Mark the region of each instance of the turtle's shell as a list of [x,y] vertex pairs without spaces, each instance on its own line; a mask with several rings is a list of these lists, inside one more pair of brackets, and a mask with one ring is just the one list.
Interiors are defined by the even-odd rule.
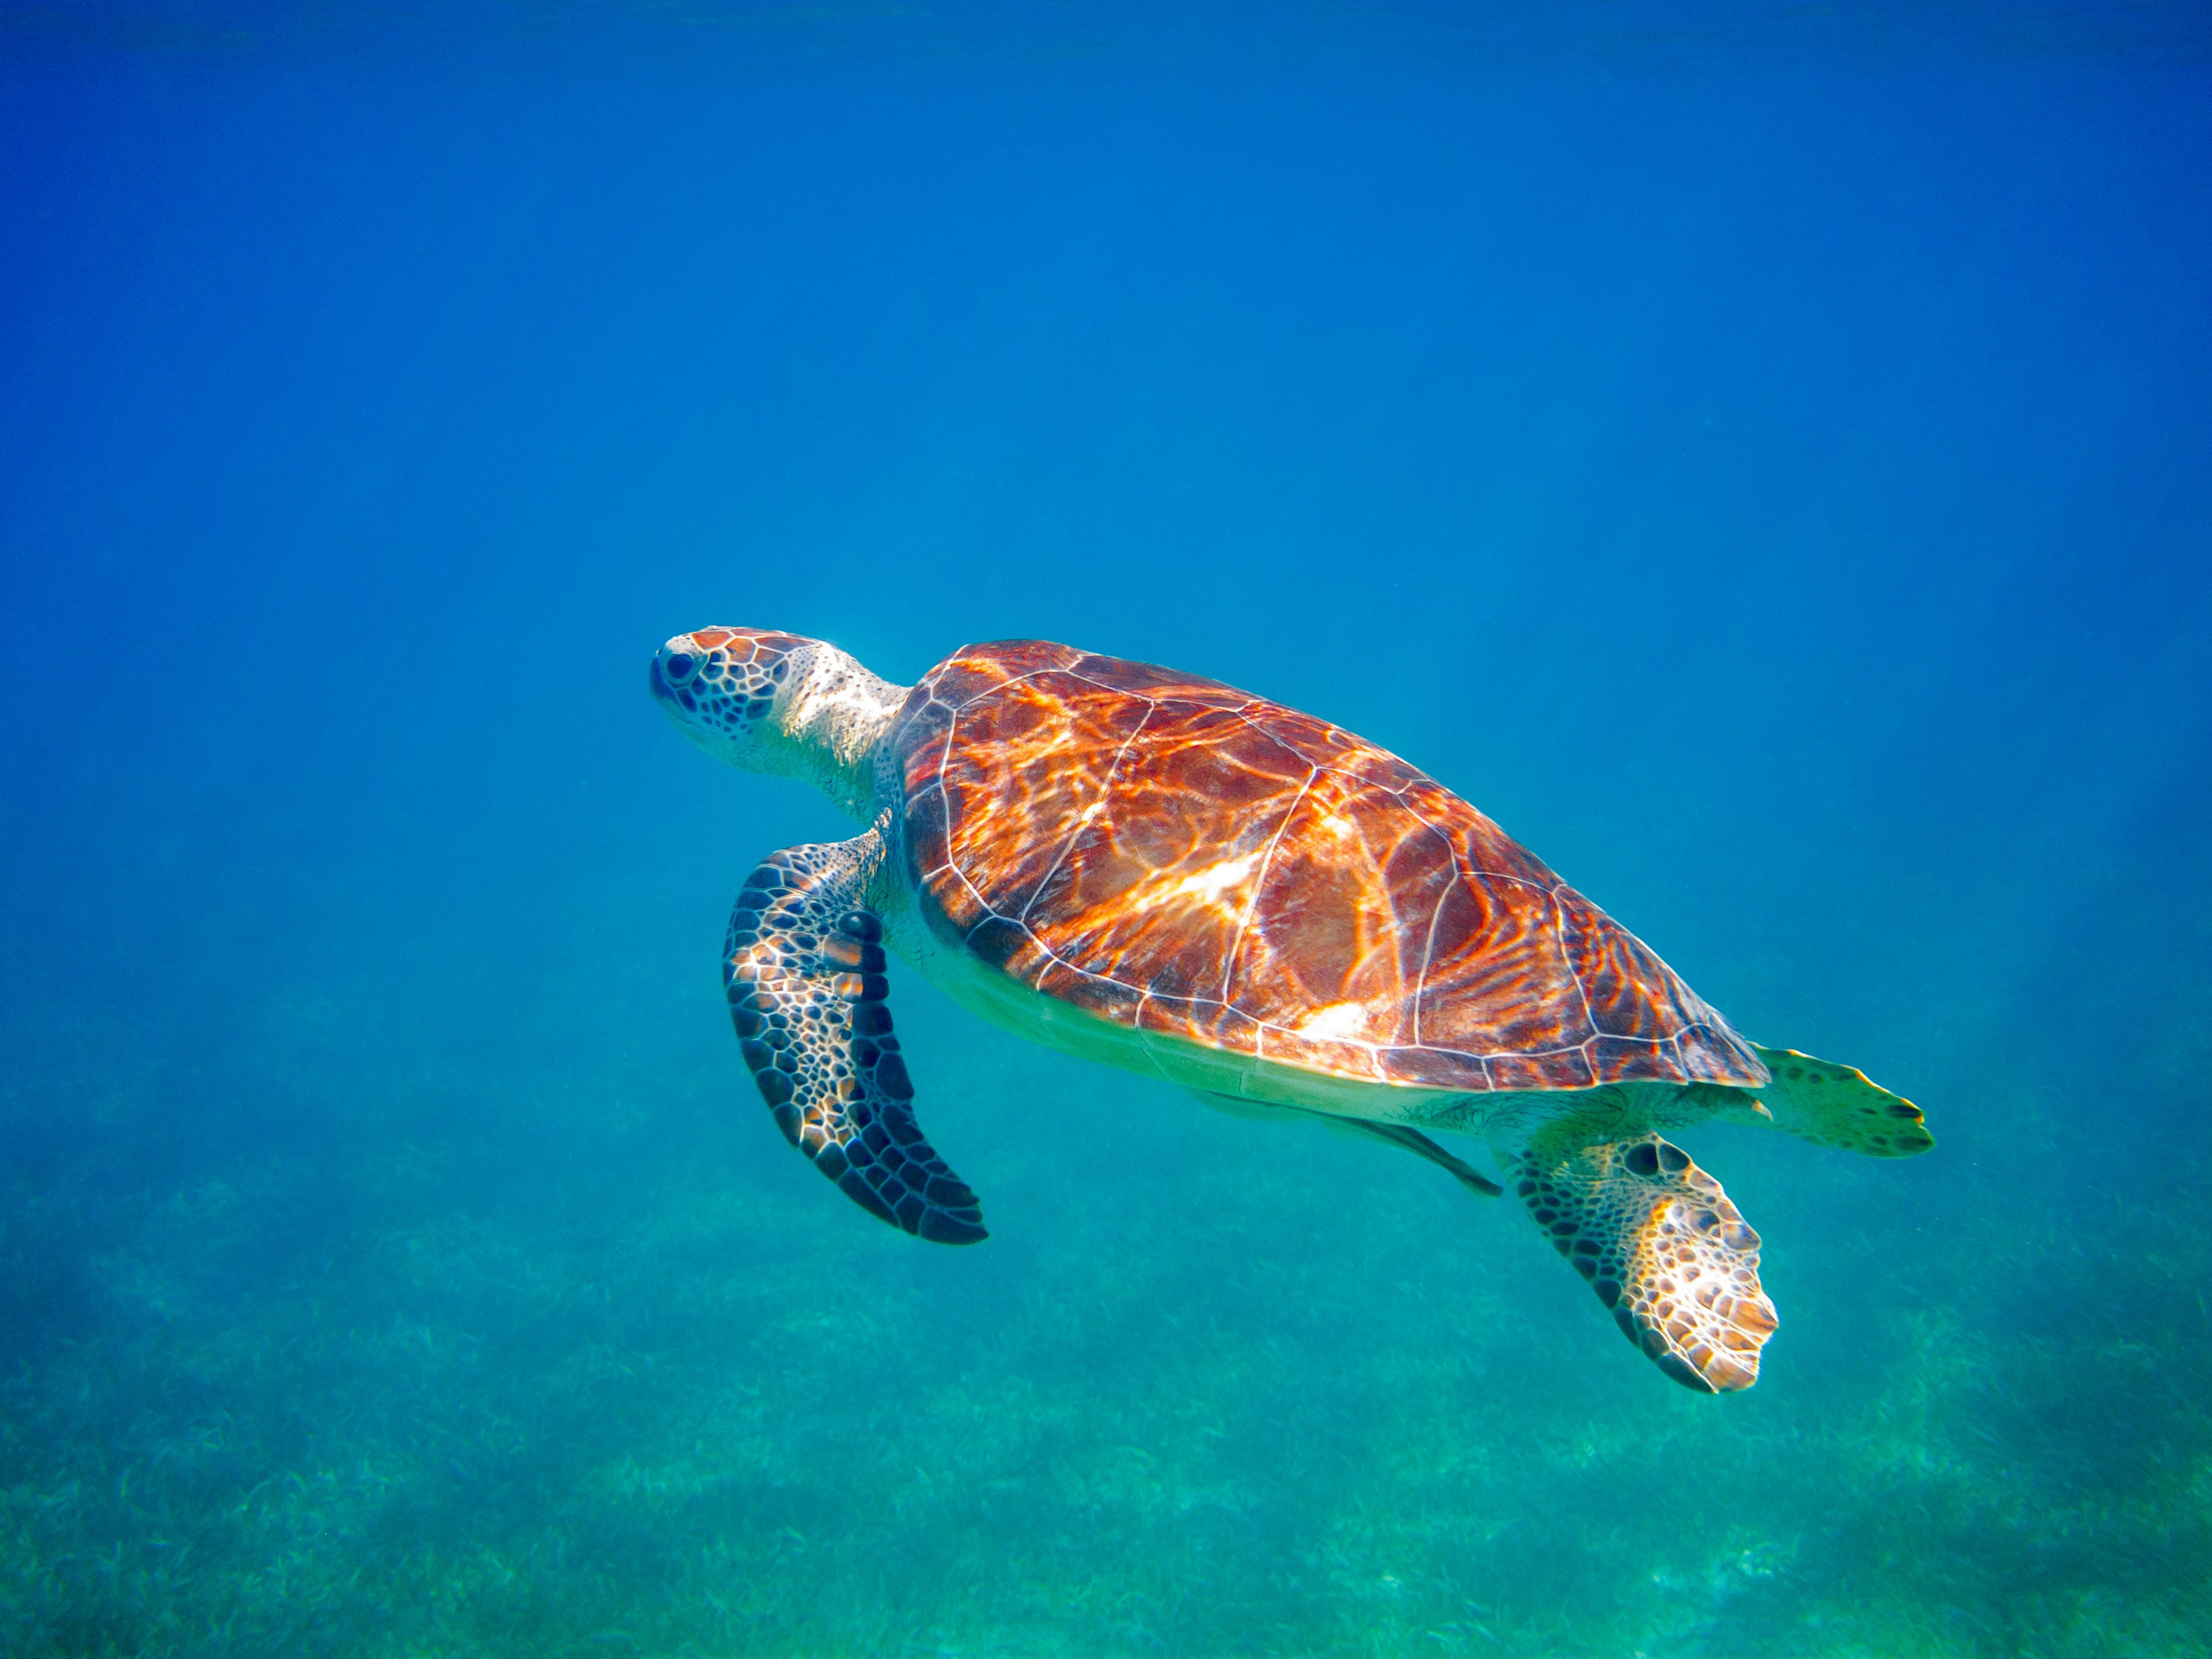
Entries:
[[905,855],[916,888],[973,951],[1019,981],[1113,1022],[1341,1077],[1462,1091],[1571,1089],[1632,1079],[1760,1085],[1767,1073],[1743,1041],[1663,963],[1472,806],[1397,757],[1315,718],[1206,679],[1046,642],[1009,641],[967,647],[933,669],[910,693],[892,738],[905,789]]

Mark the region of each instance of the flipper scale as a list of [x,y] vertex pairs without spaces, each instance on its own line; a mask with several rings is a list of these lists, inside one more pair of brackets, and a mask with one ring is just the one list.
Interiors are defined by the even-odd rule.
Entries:
[[1759,1238],[1718,1184],[1682,1152],[1655,1133],[1620,1140],[1580,1139],[1570,1132],[1540,1133],[1518,1161],[1515,1189],[1557,1249],[1589,1283],[1627,1337],[1670,1377],[1699,1392],[1735,1392],[1757,1381],[1761,1349],[1779,1322],[1758,1278]]
[[913,1090],[885,1004],[888,989],[880,921],[859,902],[867,877],[881,859],[880,839],[872,832],[846,842],[790,848],[773,854],[751,873],[732,913],[725,952],[725,988],[743,1055],[781,1133],[861,1207],[912,1234],[939,1243],[967,1243],[987,1237],[975,1195],[928,1146],[912,1109]]

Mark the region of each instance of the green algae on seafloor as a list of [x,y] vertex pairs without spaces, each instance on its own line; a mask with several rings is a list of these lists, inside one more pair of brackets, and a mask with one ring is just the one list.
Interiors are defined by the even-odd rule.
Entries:
[[[1087,1148],[1045,1143],[1009,1153],[999,1184],[1014,1200],[986,1293],[787,1182],[732,1171],[619,1116],[599,1148],[605,1194],[563,1207],[526,1182],[451,1207],[459,1142],[418,1145],[326,1260],[260,1277],[256,1243],[331,1171],[275,1162],[106,1221],[100,1325],[7,1382],[0,1431],[0,1633],[10,1651],[419,1654],[1658,1653],[2112,1655],[2202,1651],[2212,1536],[2212,1419],[2188,1384],[2212,1363],[2212,1324],[2169,1290],[2212,1272],[2212,1236],[2176,1211],[2101,1214],[2093,1256],[2048,1229],[2011,1238],[1968,1209],[1917,1270],[1941,1298],[1886,1307],[1801,1251],[1790,1364],[1728,1409],[1657,1388],[1581,1326],[1515,1228],[1395,1160],[1185,1111],[1176,1097],[996,1050],[975,1087],[1048,1091],[1120,1115]],[[1059,1197],[1101,1153],[1180,1174],[1121,1188],[1110,1212]],[[2003,1251],[2008,1273],[2068,1297],[2061,1329],[1978,1269]],[[678,1110],[677,1127],[715,1139],[704,1100]],[[17,1207],[10,1244],[32,1247],[40,1212]],[[1807,1178],[1788,1151],[1752,1180]],[[971,1066],[946,1040],[934,1066]]]

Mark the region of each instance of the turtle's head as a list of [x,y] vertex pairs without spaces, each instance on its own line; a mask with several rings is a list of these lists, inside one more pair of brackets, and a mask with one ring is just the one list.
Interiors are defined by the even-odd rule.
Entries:
[[871,816],[874,747],[903,700],[905,690],[878,679],[843,651],[821,641],[776,631],[711,627],[674,636],[654,656],[648,670],[650,694],[691,738],[719,759],[746,770],[807,777],[863,820]]
[[765,732],[779,699],[786,696],[799,661],[817,642],[787,634],[710,627],[673,637],[656,653],[649,667],[649,690],[657,702],[696,741],[724,761],[750,769],[781,769],[766,763]]

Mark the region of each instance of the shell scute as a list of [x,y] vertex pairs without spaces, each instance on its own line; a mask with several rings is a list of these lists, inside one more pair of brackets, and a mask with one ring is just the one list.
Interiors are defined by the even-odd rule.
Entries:
[[1524,1055],[1568,1048],[1594,1036],[1556,927],[1556,905],[1549,891],[1522,882],[1480,878],[1462,863],[1434,917],[1425,975],[1419,994],[1417,1039],[1422,1045],[1474,1054]]
[[1692,1022],[1694,1016],[1675,994],[1680,982],[1646,946],[1613,925],[1584,898],[1570,890],[1558,896],[1560,938],[1568,967],[1582,987],[1595,1034],[1660,1042]]
[[1424,823],[1420,832],[1401,837],[1380,872],[1399,923],[1396,941],[1400,962],[1400,981],[1405,988],[1406,1011],[1398,1041],[1409,1044],[1419,1042],[1419,994],[1430,969],[1437,924],[1448,900],[1463,884],[1455,852],[1448,838],[1432,825]]
[[1558,874],[1492,821],[1434,781],[1422,775],[1403,792],[1408,811],[1447,834],[1451,839],[1468,880],[1487,882],[1505,881],[1521,883],[1534,891],[1549,892],[1563,885]]
[[[1256,891],[1268,848],[1308,772],[1292,756],[1221,708],[1152,704],[1140,737],[1119,751],[1100,811],[1054,846],[1058,866],[1027,908],[1026,921],[1044,947],[1073,965],[1161,996],[1222,1000],[1225,969]],[[1173,811],[1152,810],[1150,802],[1175,802]],[[1147,705],[1116,693],[1139,710]]]
[[1018,921],[986,911],[965,933],[965,944],[977,956],[1018,979],[1033,981],[1042,957],[1035,939]]
[[[1748,1049],[1748,1045],[1714,1012],[1701,1006],[1700,1021],[1675,1035],[1671,1044],[1682,1073],[1693,1081],[1741,1086],[1759,1086],[1767,1080],[1764,1066]],[[1660,1075],[1663,1061],[1656,1054],[1649,1063],[1652,1069],[1632,1074],[1639,1077]]]
[[956,930],[964,932],[989,912],[980,896],[964,879],[952,862],[949,830],[949,808],[941,786],[933,783],[908,796],[905,807],[904,834],[907,855],[913,869]]
[[[1225,684],[1136,661],[1095,653],[1071,653],[1069,666],[1075,672],[1100,686],[1153,700],[1234,709],[1260,701]],[[996,652],[997,645],[983,648]]]
[[1117,773],[1117,794],[1133,799],[1180,797],[1190,801],[1188,830],[1200,836],[1233,824],[1240,838],[1273,834],[1311,773],[1312,767],[1294,750],[1231,708],[1167,702],[1153,703],[1142,743],[1131,747]]
[[1041,951],[1033,982],[1036,989],[1095,1015],[1126,1026],[1135,1027],[1147,994],[1115,980],[1085,973]]
[[1492,1088],[1501,1091],[1522,1091],[1584,1088],[1603,1082],[1621,1080],[1601,1073],[1584,1047],[1579,1046],[1539,1053],[1486,1055],[1484,1065]]
[[1021,981],[1118,1024],[1340,1076],[1455,1090],[1580,1088],[1632,1077],[1759,1084],[1766,1074],[1747,1047],[1656,957],[1470,805],[1399,758],[1334,726],[1215,682],[1032,641],[966,647],[915,686],[892,741],[906,789],[904,842],[911,878],[971,950]]
[[1136,1021],[1138,1029],[1248,1053],[1257,1053],[1263,1029],[1259,1021],[1217,999],[1147,996],[1141,1004]]
[[1601,1035],[1588,1044],[1587,1054],[1597,1072],[1610,1081],[1642,1080],[1681,1081],[1686,1077],[1698,1081],[1697,1073],[1683,1064],[1674,1045],[1667,1040]]
[[1255,1051],[1261,1059],[1341,1077],[1385,1079],[1376,1046],[1331,1037],[1310,1036],[1301,1031],[1273,1024],[1261,1024]]
[[1486,1087],[1486,1083],[1469,1082],[1470,1076],[1488,1077],[1483,1062],[1454,1052],[1408,1045],[1377,1049],[1376,1056],[1381,1079],[1387,1083],[1404,1086],[1466,1091]]
[[1449,849],[1425,833],[1407,834],[1403,808],[1381,791],[1361,787],[1340,798],[1308,788],[1280,828],[1230,975],[1238,1007],[1265,1019],[1272,1010],[1304,1008],[1313,1012],[1297,1029],[1316,1040],[1354,1039],[1372,1045],[1407,1042],[1408,999],[1422,972],[1429,916],[1453,877]]
[[[961,837],[963,866],[978,871],[977,885],[1012,906],[1017,917],[1031,908],[1040,888],[1065,860],[1063,852],[1103,807],[1110,788],[1113,759],[1145,718],[1145,705],[1121,693],[1106,690],[1057,672],[1047,672],[1007,684],[992,702],[991,741],[1002,755],[1006,805],[1019,811],[1023,825],[1019,835]],[[948,733],[948,744],[957,744],[962,736],[957,718]]]
[[1401,792],[1423,781],[1423,775],[1389,751],[1380,750],[1331,724],[1303,715],[1290,723],[1274,718],[1280,706],[1256,702],[1247,704],[1249,713],[1275,742],[1298,757],[1308,769],[1337,774],[1354,785],[1369,785],[1387,792]]

